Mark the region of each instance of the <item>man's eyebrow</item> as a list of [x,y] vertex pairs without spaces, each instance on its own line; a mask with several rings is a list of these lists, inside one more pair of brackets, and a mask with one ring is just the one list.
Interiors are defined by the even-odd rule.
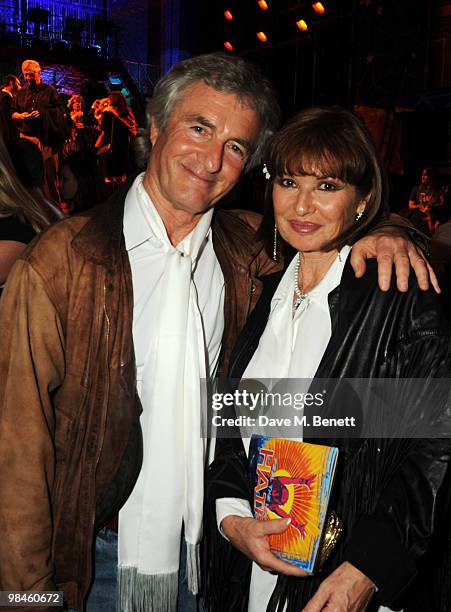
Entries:
[[232,141],[243,146],[247,151],[248,152],[250,152],[254,147],[253,143],[246,139],[238,138],[231,138]]
[[[216,127],[213,123],[206,118],[202,116],[198,115],[189,115],[185,117],[185,121],[191,123],[191,122],[199,124],[214,130]],[[249,140],[241,138],[230,138],[230,140],[246,148],[247,151],[252,151],[253,145]]]
[[216,126],[210,121],[206,118],[202,116],[198,115],[190,115],[186,117],[186,121],[189,122],[193,122],[198,123],[206,127],[213,129],[215,129]]

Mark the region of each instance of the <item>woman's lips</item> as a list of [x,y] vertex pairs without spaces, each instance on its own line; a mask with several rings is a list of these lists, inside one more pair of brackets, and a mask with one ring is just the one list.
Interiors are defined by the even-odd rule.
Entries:
[[301,234],[305,234],[313,232],[319,229],[322,225],[310,222],[302,222],[293,220],[289,222],[292,229],[296,232]]

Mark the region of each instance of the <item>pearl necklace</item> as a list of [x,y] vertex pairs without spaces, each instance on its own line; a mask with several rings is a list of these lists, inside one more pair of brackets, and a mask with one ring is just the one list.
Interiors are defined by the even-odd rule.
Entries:
[[310,303],[310,299],[308,293],[303,292],[299,285],[299,277],[301,269],[301,257],[298,253],[298,259],[295,266],[294,275],[294,292],[296,296],[295,300],[293,302],[293,317],[300,306],[302,306],[301,311],[306,310]]

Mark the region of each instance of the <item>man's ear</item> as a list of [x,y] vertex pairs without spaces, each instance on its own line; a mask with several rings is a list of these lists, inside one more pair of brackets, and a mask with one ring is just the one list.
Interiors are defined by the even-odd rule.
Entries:
[[158,127],[154,118],[152,118],[150,125],[150,139],[152,146],[154,146],[160,132],[160,128]]

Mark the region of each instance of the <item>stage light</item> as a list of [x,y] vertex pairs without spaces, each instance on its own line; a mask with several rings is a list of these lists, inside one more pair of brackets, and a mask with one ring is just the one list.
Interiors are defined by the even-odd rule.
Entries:
[[225,41],[224,43],[224,47],[227,51],[231,52],[234,51],[234,47],[233,46],[229,41]]
[[261,42],[265,42],[267,41],[267,37],[265,33],[262,31],[258,32],[257,33],[257,37]]
[[262,11],[263,10],[268,10],[268,5],[266,1],[264,0],[259,0],[258,3],[258,4]]
[[302,31],[308,31],[308,26],[305,20],[298,20],[296,23],[297,27]]
[[233,15],[230,10],[226,10],[225,12],[224,10],[224,16],[228,21],[232,21],[233,19]]
[[324,6],[321,2],[317,2],[311,5],[314,11],[318,14],[325,14],[326,12],[326,10]]

